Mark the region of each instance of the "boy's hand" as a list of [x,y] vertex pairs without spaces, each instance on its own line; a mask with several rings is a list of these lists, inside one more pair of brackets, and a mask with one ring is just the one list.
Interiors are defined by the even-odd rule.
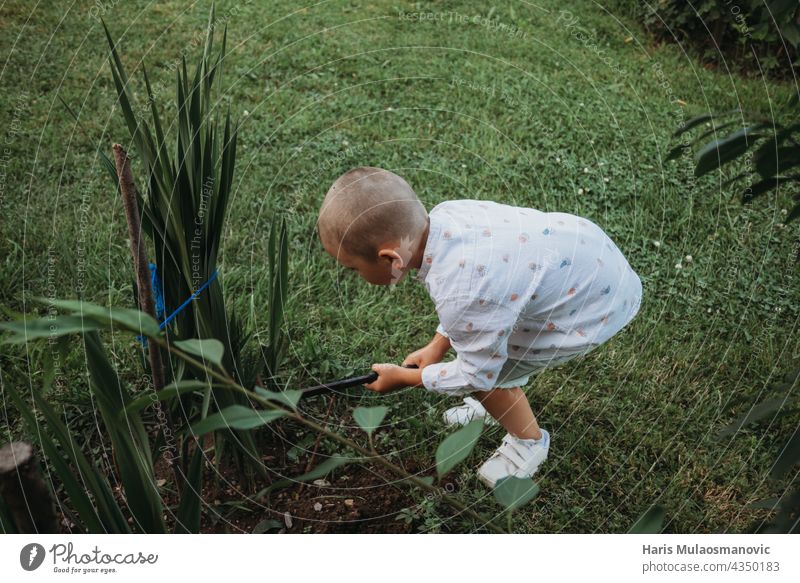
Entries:
[[433,341],[424,347],[409,354],[402,363],[403,365],[414,364],[420,369],[431,364],[435,364],[441,362],[450,347],[449,340],[437,334]]
[[382,394],[390,392],[405,387],[422,385],[421,369],[406,368],[388,363],[377,363],[372,365],[372,370],[378,373],[378,379],[374,382],[362,385],[367,389]]

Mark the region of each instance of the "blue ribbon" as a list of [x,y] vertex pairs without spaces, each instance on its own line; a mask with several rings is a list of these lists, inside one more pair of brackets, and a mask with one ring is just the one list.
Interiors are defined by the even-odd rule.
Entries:
[[153,263],[149,263],[149,267],[151,272],[151,286],[153,291],[156,315],[158,320],[161,320],[164,316],[165,309],[162,284],[157,271],[157,265]]
[[[215,270],[207,280],[185,301],[165,319],[159,324],[159,328],[162,330],[187,306],[204,290],[211,284],[218,274],[218,270]],[[158,288],[154,285],[154,292],[157,314],[158,312],[159,299],[161,303],[161,315],[163,315],[164,307],[163,292],[161,289],[160,282],[157,278],[157,273],[153,264],[150,264],[153,277],[153,281],[158,281]],[[144,347],[147,348],[147,339],[140,335],[136,337]]]

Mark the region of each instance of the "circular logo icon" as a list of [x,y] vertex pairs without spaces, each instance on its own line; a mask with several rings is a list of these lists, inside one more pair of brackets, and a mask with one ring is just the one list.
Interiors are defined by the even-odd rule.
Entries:
[[43,546],[37,543],[30,543],[23,547],[20,553],[20,563],[23,569],[27,571],[32,571],[38,568],[43,563],[45,556],[45,550]]

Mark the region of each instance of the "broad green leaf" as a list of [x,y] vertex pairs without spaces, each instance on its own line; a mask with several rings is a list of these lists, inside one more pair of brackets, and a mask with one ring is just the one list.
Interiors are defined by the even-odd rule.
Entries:
[[335,454],[319,464],[310,471],[295,477],[290,479],[297,482],[305,482],[326,477],[331,471],[353,460],[342,456],[338,454]]
[[[184,380],[171,383],[160,391],[141,396],[130,402],[126,407],[126,413],[129,414],[138,412],[158,401],[162,401],[177,397],[177,396],[199,390],[209,387],[209,383],[197,380]],[[217,387],[224,388],[224,385],[211,385]]]
[[446,438],[442,442],[437,449],[436,454],[436,460],[437,472],[440,477],[444,476],[459,463],[468,457],[481,434],[483,427],[483,420],[479,419],[471,422]]
[[262,397],[281,404],[293,409],[297,409],[297,404],[302,396],[302,391],[298,390],[271,391],[263,388],[264,387],[256,387],[255,392]]
[[783,181],[777,177],[772,177],[760,181],[753,184],[748,187],[743,194],[741,202],[746,203],[750,202],[760,195],[777,189]]
[[358,407],[353,410],[353,417],[357,424],[370,436],[376,428],[380,426],[388,411],[388,407],[384,406],[377,406],[373,407]]
[[284,524],[273,519],[265,519],[258,523],[252,530],[252,534],[261,534],[271,530],[279,529],[284,527]]
[[43,304],[50,305],[63,310],[69,310],[75,315],[79,315],[86,320],[92,320],[102,325],[115,324],[122,328],[150,337],[158,337],[161,333],[159,326],[155,319],[143,312],[133,309],[102,306],[78,300],[61,300],[38,297],[33,299]]
[[628,531],[629,534],[657,534],[661,532],[665,515],[664,508],[658,505],[654,505],[645,512]]
[[539,493],[539,486],[529,478],[521,478],[510,476],[498,480],[493,491],[496,500],[508,510],[513,511],[525,505]]
[[785,414],[794,411],[799,401],[795,398],[791,398],[788,394],[784,396],[768,399],[754,406],[743,416],[733,423],[722,429],[717,436],[717,440],[732,435],[745,426],[758,421],[768,416],[773,415]]
[[271,484],[257,493],[254,498],[258,499],[274,491],[282,489],[290,486],[297,482],[305,482],[326,477],[332,471],[339,467],[355,460],[346,458],[338,454],[335,454],[319,464],[310,471],[295,477],[282,479]]
[[222,360],[224,353],[224,348],[221,341],[213,339],[191,339],[172,342],[176,347],[183,351],[199,357],[204,361],[209,361],[222,368]]
[[43,338],[52,338],[75,333],[81,333],[91,330],[95,330],[100,327],[97,323],[90,320],[84,320],[78,316],[66,315],[60,315],[52,317],[48,317],[29,320],[19,320],[0,323],[0,329],[9,331],[14,334],[1,340],[3,344],[22,343]]
[[240,405],[231,405],[223,410],[209,416],[191,426],[191,432],[196,436],[200,436],[209,432],[227,428],[234,429],[252,429],[269,423],[287,414],[283,411],[265,410],[256,410]]
[[763,136],[757,130],[762,128],[762,124],[757,124],[739,130],[723,138],[710,142],[700,149],[696,155],[695,177],[701,176],[744,154],[755,142],[757,138]]
[[776,147],[775,140],[768,140],[758,151],[755,157],[755,164],[757,172],[764,178],[772,177],[776,175],[783,174],[788,170],[800,164],[800,147],[794,146],[788,146]]

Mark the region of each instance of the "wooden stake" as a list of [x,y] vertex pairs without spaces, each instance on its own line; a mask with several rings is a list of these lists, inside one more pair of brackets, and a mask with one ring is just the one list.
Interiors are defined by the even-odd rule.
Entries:
[[[152,292],[150,272],[146,258],[146,252],[141,235],[141,220],[136,196],[137,192],[130,165],[130,159],[121,144],[113,144],[112,148],[120,187],[122,201],[126,217],[137,284],[139,309],[154,318],[156,317]],[[165,384],[161,350],[154,342],[148,342],[148,352],[154,391],[160,391]],[[175,466],[175,462],[179,463],[182,473],[186,476],[186,470],[173,441],[167,452],[166,460],[175,474],[176,487],[180,492],[183,486],[182,481],[178,479],[178,470]],[[169,408],[165,407],[166,422],[172,437],[176,436],[173,420]]]
[[19,533],[30,534],[59,534],[59,529],[54,504],[49,491],[40,473],[38,459],[30,442],[10,442],[0,449],[0,493],[8,507]]

